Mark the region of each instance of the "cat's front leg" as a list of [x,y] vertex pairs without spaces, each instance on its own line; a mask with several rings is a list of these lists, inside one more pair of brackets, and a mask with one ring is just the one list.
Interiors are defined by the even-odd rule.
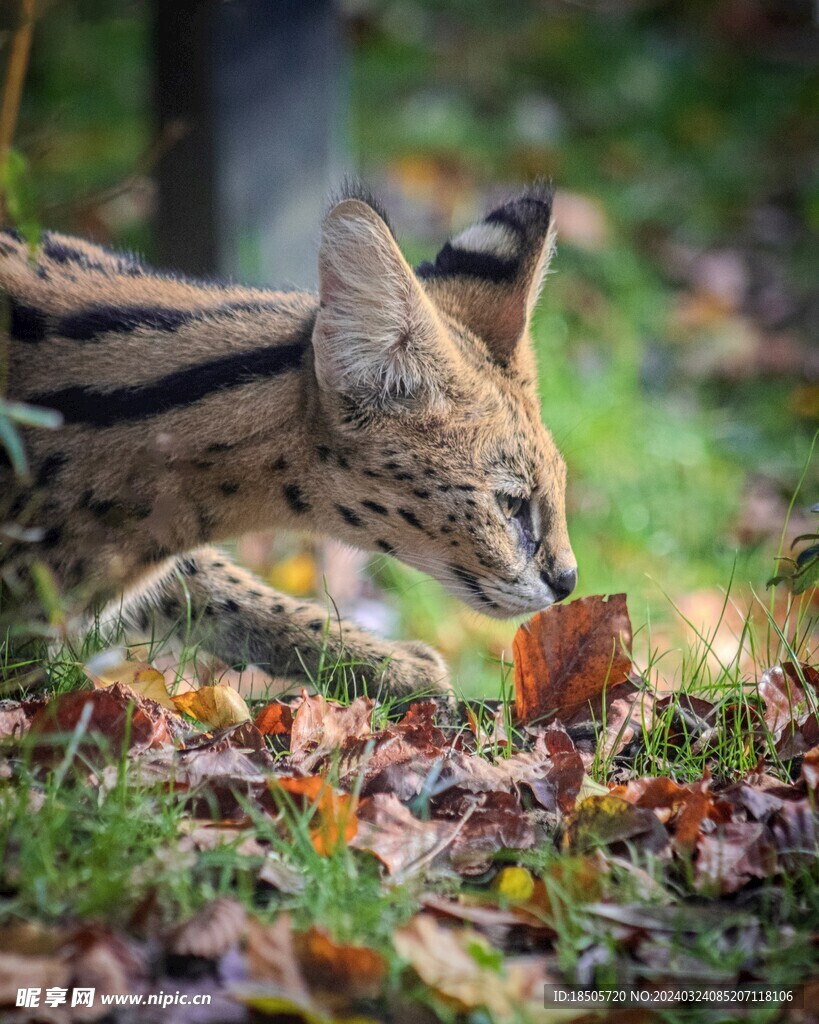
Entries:
[[161,637],[173,632],[188,645],[198,645],[230,666],[256,665],[271,675],[304,682],[317,681],[320,675],[332,672],[338,684],[345,678],[348,691],[405,696],[418,691],[437,692],[448,689],[448,674],[444,661],[436,651],[419,642],[392,643],[373,636],[349,622],[330,614],[316,602],[300,600],[273,590],[215,548],[203,548],[171,561],[140,589],[126,596],[122,611],[132,633]]

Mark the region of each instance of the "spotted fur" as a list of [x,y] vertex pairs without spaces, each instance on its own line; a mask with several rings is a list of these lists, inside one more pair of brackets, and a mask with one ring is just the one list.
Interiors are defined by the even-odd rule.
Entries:
[[418,644],[388,645],[341,621],[325,625],[323,609],[271,591],[211,546],[251,530],[281,526],[334,537],[364,550],[391,554],[432,575],[477,610],[500,618],[534,612],[566,594],[574,583],[575,565],[565,524],[565,465],[540,419],[528,323],[552,249],[551,195],[534,188],[446,243],[434,261],[411,270],[380,210],[368,199],[349,194],[334,205],[324,221],[319,255],[320,295],[276,292],[157,274],[134,257],[48,232],[33,260],[19,236],[0,233],[0,276],[9,344],[9,393],[14,399],[60,411],[65,423],[59,431],[26,430],[33,477],[22,483],[0,464],[4,518],[15,526],[0,534],[3,579],[18,592],[33,560],[47,565],[61,590],[85,608],[107,603],[106,617],[123,614],[136,635],[158,635],[185,622],[197,641],[230,664],[252,662],[280,675],[314,672],[322,646],[369,665],[363,676],[401,691],[442,683],[446,673],[439,656]]

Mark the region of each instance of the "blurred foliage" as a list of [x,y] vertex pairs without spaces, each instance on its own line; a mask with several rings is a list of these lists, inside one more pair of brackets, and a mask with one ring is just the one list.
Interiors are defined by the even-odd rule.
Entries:
[[[817,31],[811,4],[802,0],[633,0],[580,6],[543,0],[478,3],[467,0],[347,0],[341,7],[349,30],[350,145],[364,177],[384,192],[411,258],[428,257],[437,239],[483,212],[492,200],[536,176],[552,177],[558,188],[559,251],[535,321],[544,416],[569,460],[571,532],[580,567],[580,593],[628,591],[634,621],[652,620],[655,643],[675,643],[667,599],[736,581],[761,585],[769,575],[781,528],[819,416],[816,346],[815,246],[819,223]],[[54,0],[41,8],[18,136],[39,196],[42,222],[150,252],[150,183],[100,203],[94,199],[130,175],[151,146],[149,30],[146,5],[128,0]],[[490,623],[447,598],[434,583],[379,558],[375,578],[397,592],[401,632],[430,640],[444,650],[468,690],[497,690],[501,673],[491,660],[510,650],[514,624]],[[818,483],[814,464],[794,513],[794,534],[801,532]],[[273,574],[278,579],[319,577],[299,552]]]

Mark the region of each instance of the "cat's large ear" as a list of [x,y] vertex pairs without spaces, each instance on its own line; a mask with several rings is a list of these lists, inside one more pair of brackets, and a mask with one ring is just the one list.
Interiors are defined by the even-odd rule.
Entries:
[[470,227],[446,243],[433,262],[424,262],[416,271],[437,305],[471,329],[483,340],[496,360],[503,365],[509,362],[526,332],[554,247],[551,189],[545,186],[533,186],[517,198],[496,209],[482,221]]
[[398,247],[388,226],[378,211],[367,202],[355,198],[339,201],[324,220],[319,255],[320,308],[314,333],[316,375],[322,388],[351,396],[362,402],[403,402],[423,396],[429,398],[445,390],[444,369],[448,341],[433,306]]

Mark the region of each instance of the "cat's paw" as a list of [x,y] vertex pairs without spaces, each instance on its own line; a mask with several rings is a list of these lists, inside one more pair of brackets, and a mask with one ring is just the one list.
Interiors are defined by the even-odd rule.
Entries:
[[423,643],[416,641],[396,643],[390,646],[389,655],[383,670],[383,682],[390,695],[404,697],[413,694],[420,696],[446,694],[451,693],[448,667],[440,653]]

